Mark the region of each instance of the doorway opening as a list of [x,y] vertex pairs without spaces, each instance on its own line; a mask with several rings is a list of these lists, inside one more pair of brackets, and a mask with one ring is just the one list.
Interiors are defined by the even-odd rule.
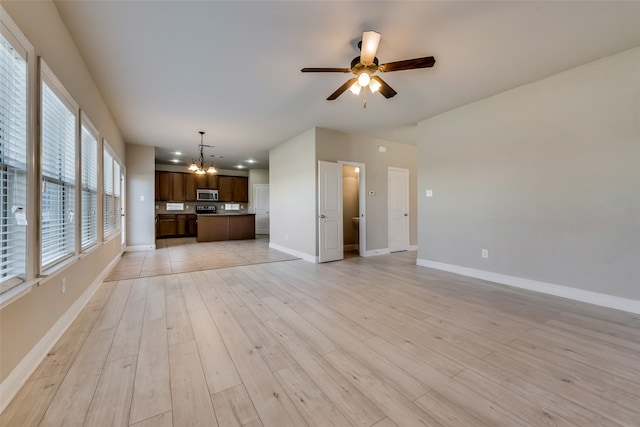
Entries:
[[343,231],[344,258],[364,256],[366,248],[366,236],[365,217],[364,213],[365,207],[365,192],[364,179],[365,165],[360,163],[348,162],[340,162],[342,166]]

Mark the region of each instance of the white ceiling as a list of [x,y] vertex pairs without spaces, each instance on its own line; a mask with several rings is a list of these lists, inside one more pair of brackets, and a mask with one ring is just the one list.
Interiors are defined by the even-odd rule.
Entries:
[[[216,146],[204,152],[222,156],[215,164],[228,169],[249,158],[260,160],[256,167],[267,167],[269,149],[311,127],[317,126],[415,145],[417,122],[451,109],[612,54],[640,45],[640,2],[583,1],[410,1],[299,1],[59,1],[55,2],[127,142],[155,146],[159,160],[166,160],[169,152],[177,150],[187,152],[185,161],[196,155],[200,129],[206,131],[204,143]],[[386,73],[383,79],[399,93],[389,100],[379,94],[367,95],[367,109],[363,109],[363,92],[357,97],[347,91],[334,102],[325,99],[351,75],[335,73],[300,73],[302,67],[347,67],[358,53],[357,44],[363,31],[372,29],[382,34],[377,56],[381,63],[432,55],[437,61],[434,68]]]

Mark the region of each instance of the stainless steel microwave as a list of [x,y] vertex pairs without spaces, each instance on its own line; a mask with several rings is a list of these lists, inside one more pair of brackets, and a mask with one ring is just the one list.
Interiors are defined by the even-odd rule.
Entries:
[[204,189],[197,189],[196,192],[196,197],[197,201],[218,201],[218,190]]

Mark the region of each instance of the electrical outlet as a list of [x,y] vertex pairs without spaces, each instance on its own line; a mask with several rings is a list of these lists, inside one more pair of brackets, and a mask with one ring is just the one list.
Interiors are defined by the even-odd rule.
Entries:
[[61,281],[61,292],[63,295],[66,291],[66,277],[63,277]]
[[426,197],[432,197],[433,195],[433,190],[426,190]]
[[488,249],[482,249],[481,254],[482,258],[488,258],[489,256]]

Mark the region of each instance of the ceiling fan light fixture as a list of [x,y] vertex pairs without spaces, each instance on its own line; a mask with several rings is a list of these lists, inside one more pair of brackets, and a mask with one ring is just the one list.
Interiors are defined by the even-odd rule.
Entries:
[[374,31],[365,31],[363,35],[361,47],[361,62],[366,66],[371,65],[374,61],[374,60],[379,43],[381,35]]
[[369,84],[369,88],[373,94],[374,93],[376,92],[380,89],[381,85],[377,80],[373,79],[372,79]]
[[357,81],[353,83],[349,89],[354,95],[358,95],[360,93],[361,89],[361,85]]
[[358,77],[358,82],[361,87],[365,87],[366,86],[370,83],[371,79],[370,75],[366,72],[362,72]]

